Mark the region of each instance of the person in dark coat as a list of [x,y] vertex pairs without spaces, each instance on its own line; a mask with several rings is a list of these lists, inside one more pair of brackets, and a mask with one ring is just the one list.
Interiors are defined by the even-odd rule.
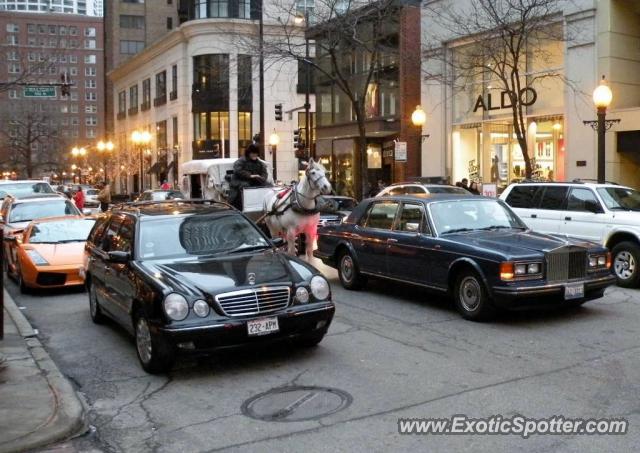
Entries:
[[232,178],[231,176],[229,199],[230,204],[240,210],[242,210],[242,190],[246,187],[261,187],[268,186],[268,170],[266,165],[259,158],[259,150],[258,146],[254,144],[250,144],[245,151],[245,155],[237,160],[234,164]]

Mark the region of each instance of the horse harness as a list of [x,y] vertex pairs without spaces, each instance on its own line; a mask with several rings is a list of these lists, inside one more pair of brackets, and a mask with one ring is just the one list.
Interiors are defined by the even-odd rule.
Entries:
[[[317,199],[320,195],[313,198],[314,202],[314,207],[311,209],[305,208],[300,202],[299,197],[309,198],[300,193],[296,189],[296,184],[292,184],[277,196],[278,200],[274,204],[271,210],[263,216],[265,217],[274,215],[277,216],[281,216],[289,209],[297,213],[307,216],[313,215],[318,213],[317,204],[318,206]],[[315,180],[311,179],[308,170],[306,173],[307,180],[314,184],[322,178],[322,176]],[[290,202],[286,206],[282,205],[288,201]],[[278,203],[280,201],[283,203]]]

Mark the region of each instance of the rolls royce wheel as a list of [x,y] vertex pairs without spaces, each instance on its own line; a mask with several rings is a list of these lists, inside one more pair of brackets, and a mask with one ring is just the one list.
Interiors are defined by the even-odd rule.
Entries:
[[617,284],[622,287],[630,288],[640,286],[640,246],[633,242],[624,241],[618,244],[612,249],[613,263],[613,270],[617,278]]
[[494,313],[494,308],[491,304],[485,286],[480,277],[475,271],[469,270],[464,270],[457,277],[454,289],[454,301],[457,309],[463,318],[471,320],[478,321],[489,319]]
[[101,310],[97,297],[97,293],[96,288],[91,280],[89,283],[89,302],[90,314],[92,321],[96,324],[101,324],[105,321],[105,317]]
[[175,355],[173,347],[167,340],[160,335],[153,332],[152,331],[146,318],[143,313],[139,312],[135,319],[135,337],[136,349],[139,360],[144,370],[152,374],[167,372],[172,368],[175,359]]
[[356,261],[349,251],[343,251],[338,260],[338,274],[342,285],[345,289],[352,290],[356,290],[361,289],[366,282],[366,278],[360,272]]

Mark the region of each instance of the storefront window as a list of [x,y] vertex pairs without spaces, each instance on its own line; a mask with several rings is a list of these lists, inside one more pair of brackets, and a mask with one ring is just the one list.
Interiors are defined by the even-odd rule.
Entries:
[[354,151],[355,143],[353,139],[333,140],[333,153],[335,160],[335,190],[337,194],[352,197],[355,195],[353,174],[354,162]]
[[252,139],[251,116],[252,116],[251,112],[238,112],[238,138],[239,142],[238,146],[240,156],[246,147],[250,144]]

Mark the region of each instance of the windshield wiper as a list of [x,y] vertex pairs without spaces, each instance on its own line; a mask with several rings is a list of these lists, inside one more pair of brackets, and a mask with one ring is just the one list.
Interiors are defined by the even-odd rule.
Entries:
[[87,240],[85,239],[65,239],[67,240],[61,240],[56,242],[59,243],[66,243],[79,242],[83,242]]
[[448,234],[462,232],[474,231],[474,229],[468,228],[458,228],[456,229],[452,229],[444,232],[441,234]]
[[516,227],[501,225],[493,225],[491,226],[484,227],[482,228],[478,228],[478,230],[488,230],[507,229],[524,229],[524,227]]
[[253,250],[266,249],[271,247],[267,245],[253,245],[255,246],[239,247],[235,248],[228,251],[226,252],[230,254],[235,253],[249,251]]

